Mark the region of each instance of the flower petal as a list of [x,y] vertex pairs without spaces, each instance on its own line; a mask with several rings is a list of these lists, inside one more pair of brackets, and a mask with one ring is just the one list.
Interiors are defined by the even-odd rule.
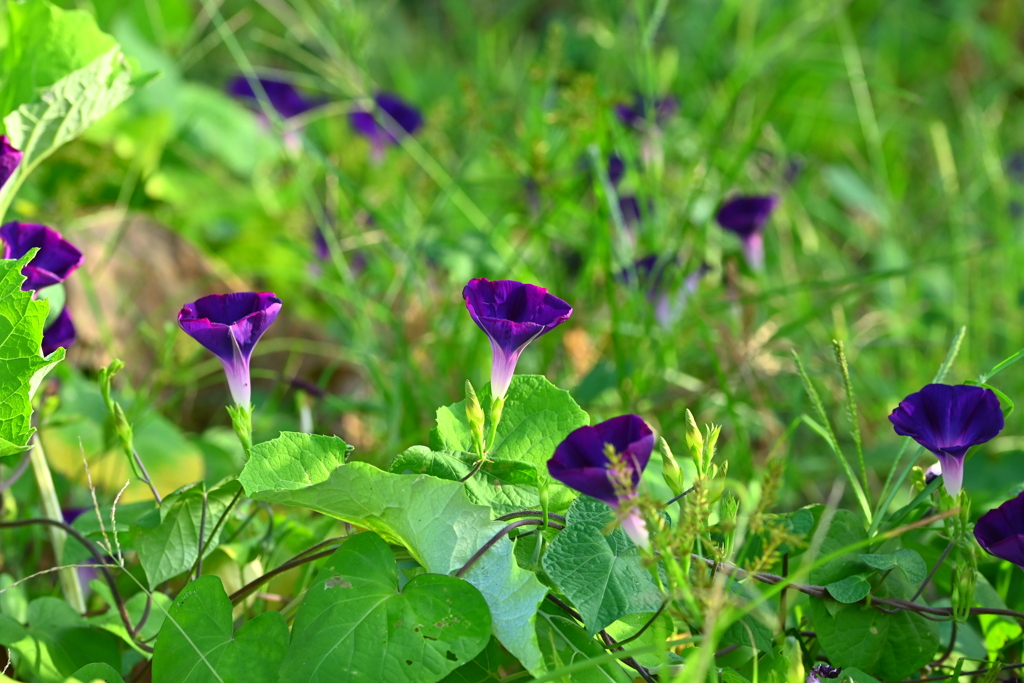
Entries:
[[736,197],[725,202],[719,210],[716,216],[716,220],[723,228],[736,234],[742,239],[746,239],[763,229],[764,226],[778,202],[778,197],[774,195],[765,196],[744,196]]
[[21,272],[27,278],[22,287],[23,291],[37,290],[63,281],[76,269],[80,266],[84,258],[82,252],[64,238],[59,232],[43,225],[13,222],[0,226],[0,239],[4,241],[3,259],[19,259],[34,247],[39,249],[36,255]]

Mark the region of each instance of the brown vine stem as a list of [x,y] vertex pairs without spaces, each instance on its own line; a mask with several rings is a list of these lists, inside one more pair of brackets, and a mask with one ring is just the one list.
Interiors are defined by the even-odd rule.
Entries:
[[[887,612],[910,611],[925,616],[929,615],[948,618],[953,618],[953,608],[936,608],[918,604],[908,600],[893,598],[885,598],[872,596],[869,603],[867,598],[851,604],[864,604]],[[691,554],[691,560],[704,563],[712,569],[742,578],[750,578],[766,584],[773,585],[786,581],[784,577],[768,573],[751,573],[737,566]],[[1024,613],[1006,609],[984,608],[971,608],[970,612],[971,616],[984,615],[999,615],[1024,620]],[[824,586],[794,583],[788,583],[787,588],[815,597],[825,597],[829,594]]]
[[[95,544],[71,526],[65,523],[47,518],[35,518],[5,522],[0,522],[0,528],[13,528],[41,524],[59,528],[74,538],[86,548],[93,557],[110,589],[121,619],[128,633],[133,633],[134,629],[125,605],[118,590],[116,582],[107,568],[108,564],[103,558]],[[139,642],[135,643],[142,649],[152,653],[152,649]]]
[[[456,574],[456,577],[462,578],[475,563],[492,547],[502,538],[515,529],[523,526],[532,525],[536,525],[540,526],[544,525],[544,520],[531,518],[517,521],[506,526],[498,532],[481,547],[465,564]],[[555,529],[560,530],[564,528],[562,525],[548,520],[548,526]]]
[[[1018,663],[1001,667],[997,669],[986,668],[968,672],[966,671],[961,671],[958,676],[977,676],[992,672],[993,670],[1000,671],[1006,671],[1024,668],[1024,663]],[[954,674],[933,676],[923,678],[907,679],[900,683],[920,683],[934,681],[948,680],[953,678]]]
[[254,592],[261,586],[275,576],[289,570],[310,562],[329,556],[335,552],[336,548],[332,548],[310,555],[308,550],[289,561],[253,580],[229,596],[232,605],[237,604]]
[[[534,516],[543,516],[544,512],[543,510],[525,510],[506,514],[496,518],[496,521],[507,521],[516,518]],[[555,520],[563,524],[567,523],[564,516],[548,512],[548,518]]]
[[[638,672],[641,677],[648,683],[656,683],[655,679],[651,676],[650,672],[633,657],[624,657],[621,661]],[[567,613],[571,617],[581,624],[585,623],[582,616],[575,610],[567,604],[555,596],[549,594],[545,597],[551,602]],[[613,651],[622,650],[621,644],[614,639],[603,629],[597,633],[601,638],[606,648]]]

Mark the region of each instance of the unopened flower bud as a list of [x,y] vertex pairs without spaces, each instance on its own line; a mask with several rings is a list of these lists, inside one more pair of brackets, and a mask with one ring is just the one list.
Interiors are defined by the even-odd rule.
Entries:
[[663,469],[663,477],[666,484],[676,497],[681,495],[684,489],[683,474],[672,452],[664,438],[661,438],[660,443],[662,455]]
[[484,448],[484,429],[485,415],[474,388],[468,379],[465,384],[466,392],[466,415],[471,431],[475,447],[478,454],[482,456]]
[[687,409],[686,413],[687,425],[687,429],[685,437],[692,458],[699,473],[703,473],[704,469],[703,464],[704,442],[702,435],[691,412]]
[[966,622],[970,615],[970,611],[974,601],[974,593],[977,581],[977,571],[969,565],[964,565],[955,569],[953,575],[952,595],[951,599],[954,619],[960,623]]

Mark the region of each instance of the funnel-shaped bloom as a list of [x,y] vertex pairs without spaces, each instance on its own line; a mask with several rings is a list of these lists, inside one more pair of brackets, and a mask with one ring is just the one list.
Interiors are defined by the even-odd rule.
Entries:
[[466,306],[473,320],[487,335],[491,342],[493,353],[491,380],[491,392],[494,399],[504,398],[512,378],[519,357],[525,347],[535,339],[550,331],[569,318],[573,308],[564,301],[548,293],[546,288],[514,281],[490,281],[485,278],[476,278],[467,283],[463,291]]
[[22,273],[27,279],[22,286],[23,291],[36,290],[62,282],[83,262],[83,254],[73,245],[64,239],[60,233],[43,225],[11,222],[0,227],[0,239],[4,241],[3,259],[19,259],[34,247],[39,249],[34,258],[23,268]]
[[676,114],[679,108],[679,100],[673,96],[668,96],[653,102],[638,94],[634,96],[633,104],[621,103],[616,106],[615,111],[620,122],[628,127],[641,128],[648,122],[649,114],[653,117],[653,122],[659,126]]
[[251,389],[249,363],[252,352],[259,339],[275,320],[281,308],[281,300],[272,293],[243,292],[224,295],[210,295],[185,305],[178,314],[178,321],[181,328],[220,359],[225,371],[232,397],[236,404],[247,409],[250,404]]
[[384,148],[397,142],[396,134],[414,134],[423,124],[422,114],[417,108],[407,103],[395,94],[380,92],[373,98],[379,113],[357,110],[350,112],[348,117],[350,125],[357,133],[370,140],[376,153],[380,154]]
[[44,356],[48,356],[59,347],[68,348],[77,340],[76,330],[66,305],[61,312],[44,331],[42,339],[42,352]]
[[[625,531],[638,546],[647,548],[649,544],[647,530],[642,518],[630,503],[635,497],[641,474],[649,461],[654,443],[653,432],[643,419],[635,415],[623,415],[592,426],[584,426],[573,431],[557,446],[554,454],[547,463],[549,473],[553,478],[582,493],[603,501],[615,509]],[[609,459],[609,450],[614,450],[615,460]]]
[[929,384],[921,390],[906,397],[889,417],[897,434],[910,437],[937,457],[940,463],[944,486],[951,496],[959,495],[962,484],[964,456],[971,447],[987,442],[996,436],[1004,427],[1004,417],[997,397],[990,389],[969,385]]
[[[264,77],[256,79],[262,87],[270,104],[282,118],[288,119],[306,112],[320,105],[321,101],[305,97],[290,82]],[[230,81],[227,88],[228,94],[243,100],[258,104],[258,97],[249,79],[244,76],[238,76]]]
[[0,188],[4,185],[17,168],[23,157],[23,153],[11,146],[7,135],[0,135]]
[[735,234],[741,239],[745,256],[751,268],[758,270],[764,266],[764,251],[762,231],[767,221],[778,202],[778,197],[774,195],[765,196],[741,196],[726,201],[718,211],[716,219],[723,228]]
[[984,514],[975,525],[974,532],[977,541],[985,551],[994,556],[1008,561],[1024,569],[1024,492]]

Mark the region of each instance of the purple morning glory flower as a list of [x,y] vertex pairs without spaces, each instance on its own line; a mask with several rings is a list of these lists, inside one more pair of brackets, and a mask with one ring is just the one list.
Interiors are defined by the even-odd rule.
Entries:
[[181,328],[219,358],[223,365],[233,399],[237,405],[248,408],[251,394],[249,363],[252,352],[259,339],[275,320],[283,302],[272,293],[243,292],[223,295],[210,295],[185,305],[178,314],[178,321]]
[[889,417],[897,434],[910,437],[935,455],[940,462],[944,486],[951,496],[959,495],[962,484],[964,456],[970,448],[991,440],[1004,428],[1004,417],[997,397],[991,390],[981,387],[966,385],[929,384],[921,390],[906,397]]
[[633,104],[621,103],[615,106],[616,116],[623,125],[635,128],[642,128],[647,122],[649,113],[653,115],[653,123],[660,126],[679,111],[679,100],[673,96],[668,96],[657,100],[652,103],[646,98],[638,94],[634,96]]
[[821,683],[823,679],[838,679],[843,668],[833,667],[825,663],[821,663],[812,668],[807,676],[806,683]]
[[59,315],[44,331],[42,339],[42,352],[44,356],[48,356],[58,348],[69,348],[76,340],[76,330],[67,307],[65,306]]
[[0,135],[0,187],[2,187],[13,174],[19,165],[23,157],[23,153],[12,146],[9,141],[7,135]]
[[1014,498],[1005,502],[981,516],[974,528],[975,537],[982,548],[991,555],[1008,561],[1024,569],[1024,491]]
[[764,266],[764,247],[761,232],[778,202],[778,197],[774,195],[765,196],[744,196],[736,197],[725,202],[718,211],[715,219],[723,228],[735,234],[741,239],[745,256],[751,268],[759,270]]
[[[282,118],[288,119],[302,114],[321,105],[321,101],[308,98],[304,96],[289,82],[261,76],[258,80],[262,87],[270,104]],[[237,76],[228,83],[227,92],[232,96],[258,104],[258,98],[248,78],[244,76]]]
[[[623,415],[592,426],[584,426],[573,431],[557,446],[554,454],[547,462],[549,474],[558,481],[584,494],[603,501],[619,512],[625,503],[625,509],[619,517],[624,530],[637,545],[644,548],[649,546],[647,530],[644,521],[629,502],[635,497],[641,474],[649,461],[654,445],[654,433],[643,419],[635,415]],[[609,460],[609,445],[620,460],[617,464]]]
[[463,291],[466,306],[473,320],[487,335],[491,342],[493,353],[491,380],[491,396],[496,399],[504,398],[512,378],[520,354],[529,343],[553,329],[569,318],[572,313],[572,307],[564,301],[548,293],[546,288],[510,280],[490,281],[485,278],[477,278],[468,282]]
[[4,241],[3,259],[19,259],[34,247],[39,249],[34,258],[23,268],[22,273],[27,279],[22,286],[23,291],[38,290],[61,282],[80,266],[84,258],[82,252],[69,242],[65,240],[59,232],[42,225],[14,222],[0,226],[0,239]]
[[358,110],[350,112],[348,116],[350,125],[357,133],[370,140],[376,153],[380,154],[384,148],[397,142],[396,134],[413,134],[423,126],[423,118],[421,112],[415,107],[407,103],[395,94],[380,92],[373,98],[378,110],[386,115],[385,117],[376,116],[373,112]]

